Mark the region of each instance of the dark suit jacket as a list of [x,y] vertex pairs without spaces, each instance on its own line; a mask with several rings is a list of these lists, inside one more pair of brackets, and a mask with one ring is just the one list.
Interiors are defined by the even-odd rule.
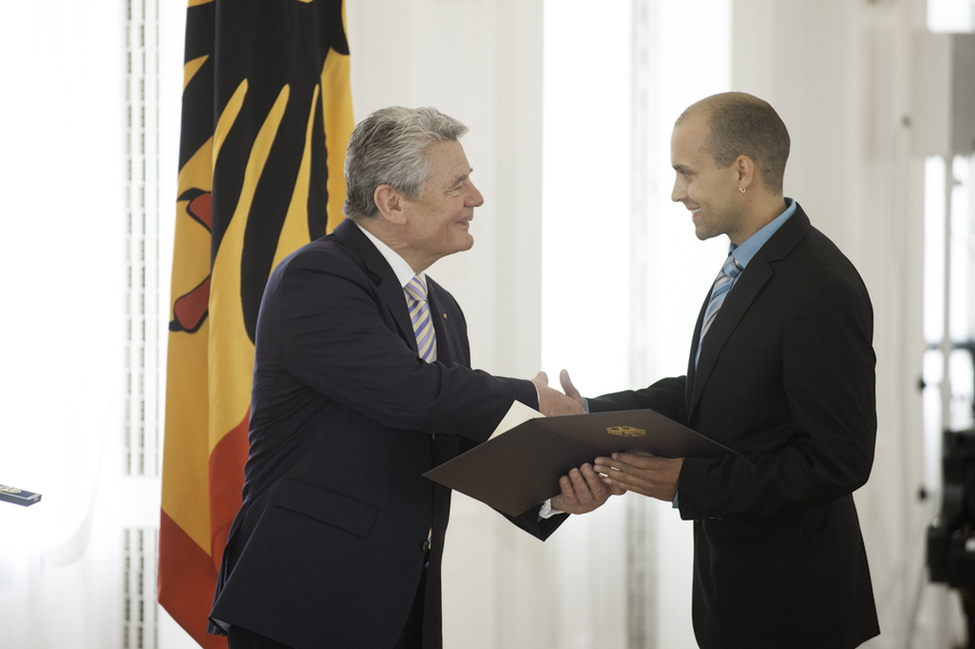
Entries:
[[678,502],[682,518],[695,520],[693,619],[698,643],[705,648],[831,649],[850,648],[879,633],[867,562],[852,493],[867,481],[873,461],[876,429],[875,394],[875,357],[872,347],[872,308],[866,288],[854,267],[829,239],[812,227],[801,207],[753,257],[726,298],[703,343],[696,371],[692,346],[687,377],[665,379],[645,389],[607,395],[590,401],[591,411],[652,408],[741,453],[721,460],[685,459],[679,478]]
[[[440,567],[451,492],[421,477],[425,471],[487,439],[515,399],[537,408],[537,393],[530,381],[496,377],[471,369],[465,319],[453,297],[428,277],[428,298],[437,331],[438,361],[429,365],[419,358],[402,287],[384,257],[354,224],[345,221],[330,235],[305,246],[277,266],[267,285],[257,325],[249,459],[246,465],[242,507],[231,530],[210,618],[254,631],[299,649],[342,647],[387,649],[395,643],[411,609],[425,561],[428,530],[433,529],[427,577],[424,635],[426,647],[440,647]],[[565,517],[539,522],[536,509],[514,521],[543,540]]]

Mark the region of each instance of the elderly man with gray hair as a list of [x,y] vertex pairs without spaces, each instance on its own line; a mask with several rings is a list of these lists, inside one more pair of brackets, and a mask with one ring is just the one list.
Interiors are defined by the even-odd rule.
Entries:
[[[332,233],[299,249],[275,268],[265,290],[257,326],[250,441],[242,505],[229,536],[211,614],[211,632],[229,635],[230,648],[259,647],[390,649],[397,647],[441,648],[441,562],[451,491],[422,477],[424,472],[488,439],[515,399],[550,415],[582,412],[577,403],[547,385],[543,373],[531,380],[497,377],[472,368],[464,314],[452,296],[424,273],[438,258],[472,248],[471,220],[484,199],[470,179],[472,169],[458,140],[468,128],[433,108],[390,107],[371,114],[353,132],[346,157],[347,217]],[[512,521],[543,541],[572,513],[585,513],[601,505],[612,493],[588,464],[562,477],[560,494]]]

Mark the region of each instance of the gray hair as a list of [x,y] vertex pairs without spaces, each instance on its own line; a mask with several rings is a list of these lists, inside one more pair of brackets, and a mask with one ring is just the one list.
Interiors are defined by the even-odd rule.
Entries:
[[458,140],[468,129],[465,125],[431,107],[412,109],[396,106],[376,110],[356,126],[350,138],[345,161],[345,173],[347,196],[343,210],[345,216],[355,221],[375,216],[377,209],[374,198],[376,187],[387,184],[402,192],[411,200],[420,195],[432,172],[432,165],[426,151],[430,145],[440,142]]
[[760,178],[767,188],[775,194],[782,195],[784,172],[790,149],[790,137],[784,123],[768,102],[746,93],[736,92],[726,92],[708,97],[690,106],[678,119],[676,124],[680,124],[687,116],[701,110],[705,111],[709,131],[703,147],[721,169],[727,167],[741,154],[751,158],[760,171]]

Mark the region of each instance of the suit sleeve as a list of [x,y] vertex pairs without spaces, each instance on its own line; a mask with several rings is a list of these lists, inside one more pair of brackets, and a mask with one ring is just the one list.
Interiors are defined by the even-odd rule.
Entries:
[[502,513],[502,515],[524,531],[543,541],[545,541],[563,523],[568,519],[569,515],[564,513],[553,516],[547,519],[541,519],[538,515],[541,506],[537,506],[516,517],[511,516]]
[[[761,450],[717,460],[685,459],[680,477],[678,502],[684,519],[709,518],[763,519],[795,513],[851,493],[866,482],[872,465],[876,431],[875,392],[875,358],[872,346],[872,308],[862,282],[841,278],[821,284],[814,293],[799,301],[787,319],[782,340],[781,387],[785,397],[781,404],[768,398],[764,406],[759,394],[751,410],[760,409],[756,422],[764,415],[767,421],[750,432],[761,439]],[[773,414],[783,408],[783,417]]]
[[686,423],[685,392],[686,378],[682,376],[662,379],[644,389],[623,391],[604,395],[587,400],[590,412],[600,412],[645,409],[652,409],[680,423]]
[[537,394],[531,381],[492,376],[461,364],[426,363],[418,357],[396,329],[390,313],[375,287],[356,266],[339,254],[319,254],[293,260],[268,305],[262,308],[262,317],[279,318],[281,347],[279,363],[301,383],[389,428],[422,431],[434,434],[458,434],[477,442],[485,441],[515,399],[537,408]]

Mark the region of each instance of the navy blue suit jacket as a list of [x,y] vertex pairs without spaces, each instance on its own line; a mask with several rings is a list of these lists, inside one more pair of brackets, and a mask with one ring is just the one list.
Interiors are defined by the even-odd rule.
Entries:
[[[451,492],[421,477],[424,472],[487,439],[515,399],[537,408],[537,393],[530,381],[498,377],[471,369],[464,313],[449,293],[428,278],[428,298],[437,331],[438,361],[429,365],[419,358],[402,287],[384,257],[354,224],[345,221],[330,235],[306,245],[279,264],[267,284],[257,325],[249,459],[246,465],[242,507],[231,530],[210,618],[242,627],[297,648],[346,647],[386,649],[394,644],[407,619],[427,556],[426,540],[432,528],[425,606],[424,646],[441,646],[440,566]],[[537,507],[514,521],[543,540],[566,518],[538,521]]]
[[[876,431],[875,392],[875,357],[872,346],[873,316],[869,295],[856,269],[828,238],[813,227],[801,207],[755,255],[729,293],[704,339],[697,369],[692,345],[687,376],[664,379],[645,389],[606,395],[589,401],[591,411],[652,408],[741,453],[721,459],[685,459],[680,473],[678,497],[681,517],[695,520],[693,619],[697,640],[703,649],[851,649],[879,632],[869,572],[852,492],[866,482],[873,462]],[[693,340],[697,340],[702,322],[700,316]]]

